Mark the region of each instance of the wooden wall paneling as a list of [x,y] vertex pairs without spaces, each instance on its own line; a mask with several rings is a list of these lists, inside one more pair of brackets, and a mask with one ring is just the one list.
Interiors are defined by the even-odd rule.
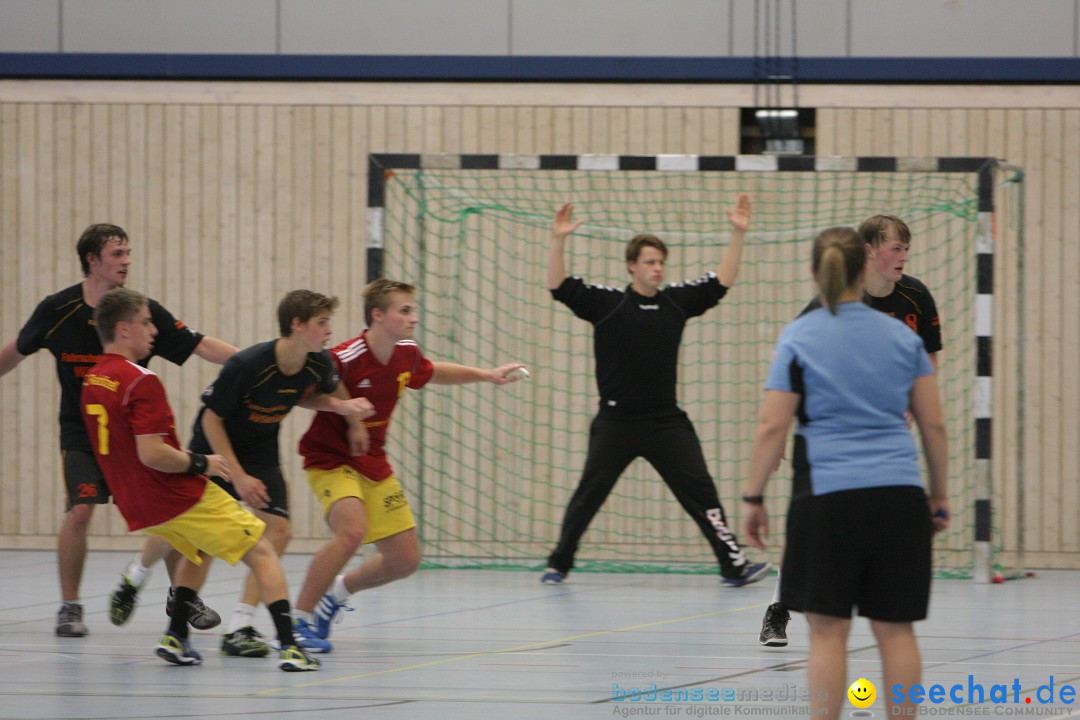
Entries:
[[271,303],[268,307],[270,317],[265,325],[268,337],[274,336],[269,332],[277,327],[272,311],[287,291],[297,288],[312,288],[313,248],[319,243],[315,231],[317,220],[315,215],[316,203],[314,196],[318,177],[324,166],[319,171],[314,168],[317,140],[315,135],[314,110],[310,105],[294,108],[294,122],[292,146],[292,171],[290,179],[291,212],[287,223],[281,228],[286,232],[282,237],[285,250],[280,257],[290,263],[290,268],[280,267],[279,276],[284,280],[278,282]]
[[632,133],[630,129],[633,116],[637,110],[643,114],[642,108],[617,108],[612,111],[609,121],[609,135],[615,147],[625,148],[625,154],[640,154],[644,152],[640,143],[643,139],[642,133]]
[[[1026,527],[1029,510],[1019,499],[1028,495],[1035,478],[1027,477],[1028,467],[1027,454],[1031,438],[1027,425],[1031,419],[1025,418],[1024,427],[1019,424],[1019,393],[1023,391],[1025,416],[1029,411],[1030,400],[1028,344],[1033,335],[1028,316],[1028,305],[1034,301],[1029,286],[1023,296],[1018,292],[1021,276],[1025,284],[1030,281],[1030,250],[1025,247],[1023,251],[1013,243],[1007,243],[1005,249],[1005,273],[1002,286],[1003,295],[998,305],[1004,305],[1004,315],[1008,320],[1006,339],[1012,343],[1008,354],[995,353],[995,378],[999,371],[1013,384],[1014,392],[1003,393],[1003,413],[1013,433],[1005,433],[1001,447],[1008,460],[1011,470],[994,476],[1004,492],[1005,503],[995,508],[995,520],[1000,518],[1007,530],[1008,549],[1015,550],[1027,539]],[[1003,110],[1001,122],[1003,150],[1002,156],[1015,165],[1022,166],[1025,161],[1025,120],[1023,110]],[[1019,205],[1018,195],[1021,189],[1013,189],[1007,196],[1011,226],[1007,228],[1009,240],[1018,240],[1021,231],[1019,225],[1026,209],[1026,190],[1034,179],[1027,174],[1023,190],[1025,197],[1024,208]],[[1025,243],[1030,244],[1034,238],[1029,236]],[[1022,324],[1024,332],[1021,339],[1019,330]]]
[[277,224],[277,209],[286,199],[278,196],[279,187],[278,178],[283,169],[279,167],[280,153],[278,142],[279,107],[265,105],[256,107],[253,116],[255,145],[245,152],[254,154],[253,205],[249,211],[252,215],[251,223],[254,229],[254,236],[244,244],[249,259],[237,275],[239,285],[238,290],[246,303],[250,301],[250,311],[232,343],[242,348],[255,343],[263,336],[259,323],[255,321],[269,302],[266,280],[275,276],[275,236]]
[[[645,111],[645,123],[646,131],[643,145],[645,154],[656,154],[670,152],[666,146],[667,141],[666,126],[666,108],[649,106]],[[612,144],[607,152],[619,153],[619,149]]]
[[[1017,533],[1015,492],[1016,468],[1015,443],[1009,441],[1017,436],[1015,395],[1018,386],[1014,363],[1017,347],[1014,305],[1016,299],[1007,289],[1016,287],[1016,260],[1015,233],[1008,229],[1013,219],[1014,187],[997,190],[995,199],[994,256],[995,271],[994,342],[992,375],[994,387],[992,414],[994,422],[993,454],[991,476],[993,487],[993,525],[997,534],[993,540],[1001,545],[1002,553],[1013,553],[1017,546]],[[1001,109],[971,110],[968,122],[970,155],[1008,159],[1008,147],[1005,112]],[[997,180],[1000,184],[1010,173],[998,173]]]
[[550,153],[555,154],[566,154],[572,152],[573,142],[573,133],[572,128],[576,110],[570,107],[561,106],[552,108],[548,111],[550,115]]
[[929,110],[929,122],[928,133],[929,141],[928,150],[931,157],[950,155],[949,141],[952,137],[949,124],[951,117],[949,110],[945,109],[936,108]]
[[910,146],[912,157],[925,157],[931,155],[929,136],[931,132],[931,125],[930,110],[924,107],[915,107],[911,111]]
[[[606,154],[613,152],[609,130],[610,126],[610,116],[611,108],[594,106],[589,108],[589,133],[587,137],[587,149],[583,152]],[[646,137],[648,136],[648,117],[646,121],[647,126]]]
[[[573,86],[561,95],[564,106],[534,106],[521,99],[499,105],[505,94],[469,105],[466,88],[449,105],[438,103],[388,106],[332,105],[329,97],[274,106],[272,93],[244,106],[245,86],[237,85],[229,103],[185,105],[166,92],[151,102],[135,94],[66,103],[44,99],[36,105],[0,103],[0,207],[16,231],[5,231],[1,319],[12,338],[40,298],[79,279],[71,246],[89,222],[115,221],[130,231],[135,252],[133,283],[199,330],[242,346],[267,338],[279,294],[297,283],[339,285],[356,306],[365,271],[364,204],[367,152],[738,153],[739,108],[648,102],[648,92],[667,98],[670,88],[647,89],[614,103]],[[888,104],[865,92],[867,110],[826,102],[818,106],[817,154],[934,155],[997,155],[1024,167],[1028,173],[1025,329],[1026,447],[1010,441],[1017,406],[1009,394],[1016,386],[1010,330],[1018,324],[1009,290],[1015,284],[1013,247],[998,247],[995,470],[1001,494],[999,519],[1006,547],[1016,544],[1009,499],[1015,495],[1016,453],[1023,451],[1025,541],[1029,552],[1043,559],[1075,555],[1080,539],[1075,521],[1076,471],[1063,455],[1077,432],[1078,378],[1053,358],[1075,356],[1078,330],[1061,308],[1076,304],[1076,248],[1062,241],[1076,220],[1077,109],[1050,112],[1029,101],[1025,110],[974,103],[968,108],[956,92],[946,105],[923,93],[925,105],[896,108],[897,89],[885,89]],[[14,457],[35,447],[34,467],[20,465],[16,485],[5,474],[2,488],[15,487],[22,513],[0,512],[0,534],[9,534],[13,517],[22,536],[50,546],[62,511],[55,417],[57,391],[51,357],[41,354],[20,366],[18,379],[0,383],[4,404],[39,407],[31,423],[17,422],[0,447]],[[197,393],[218,369],[195,359],[180,369],[155,361],[186,427],[197,404]],[[124,533],[115,516],[93,529],[103,537]],[[319,513],[308,508],[305,533],[325,533]],[[190,263],[214,273],[193,279],[174,272]],[[575,482],[581,458],[570,455],[567,485]],[[548,510],[556,523],[565,499],[562,491]],[[32,257],[18,244],[37,238]],[[358,332],[360,312],[349,307],[358,321],[340,339]],[[41,478],[28,489],[20,478],[26,474]],[[298,435],[303,422],[282,431]]]
[[367,279],[366,256],[367,237],[366,222],[368,175],[367,158],[372,150],[369,139],[368,126],[369,116],[366,108],[350,108],[348,114],[349,164],[344,171],[347,176],[346,193],[347,213],[344,218],[345,226],[342,231],[348,243],[342,250],[345,262],[335,264],[335,285],[343,295],[348,311],[348,337],[358,335],[363,328],[364,320],[361,293]]
[[490,152],[500,152],[505,151],[518,152],[520,140],[518,131],[516,107],[499,107],[494,109],[496,126],[495,143]]
[[[1025,249],[1025,286],[1028,297],[1024,299],[1025,352],[1024,365],[1025,396],[1030,406],[1037,407],[1045,401],[1042,379],[1043,361],[1042,295],[1041,290],[1043,274],[1042,240],[1045,236],[1045,219],[1042,215],[1043,174],[1041,132],[1042,110],[1025,110],[1021,112],[1024,137],[1022,161],[1028,180],[1025,187],[1027,243]],[[1042,452],[1046,418],[1042,413],[1026,418],[1024,430],[1025,436],[1024,546],[1027,553],[1043,551],[1041,522],[1045,511],[1042,496],[1042,486],[1047,476]]]
[[852,111],[853,131],[853,149],[850,154],[861,156],[867,156],[876,154],[875,150],[877,139],[875,109],[859,108]]
[[415,152],[416,148],[410,148],[406,143],[405,131],[404,108],[399,106],[386,106],[385,111],[384,143],[385,152]]
[[[1077,466],[1068,456],[1080,445],[1080,370],[1077,362],[1066,361],[1061,364],[1063,376],[1060,396],[1061,418],[1061,502],[1059,506],[1061,537],[1061,551],[1067,553],[1080,553],[1080,487]],[[1059,307],[1062,337],[1062,358],[1080,358],[1080,324],[1070,310],[1080,307],[1080,245],[1075,239],[1080,223],[1080,173],[1061,162],[1061,220],[1059,237],[1063,239],[1062,248],[1062,301]],[[1080,109],[1063,111],[1061,160],[1080,157]]]
[[685,114],[685,108],[660,108],[663,117],[664,133],[660,153],[680,154],[685,152],[685,130],[684,126]]
[[596,152],[590,149],[590,134],[591,108],[583,106],[574,106],[570,112],[570,123],[568,129],[568,137],[569,141],[564,147],[563,152],[569,154]]
[[[2,331],[0,342],[5,344],[15,339],[24,320],[19,300],[24,291],[18,267],[18,252],[22,244],[17,224],[19,203],[15,192],[17,177],[18,160],[16,152],[15,127],[16,105],[5,103],[0,105],[0,215],[8,220],[0,228],[0,327]],[[21,466],[17,461],[19,446],[16,442],[19,426],[24,423],[13,413],[0,413],[0,453],[8,459],[7,466],[0,477],[0,491],[5,499],[0,505],[0,533],[10,536],[20,532],[23,524],[32,526],[32,519],[27,517],[28,510],[35,507],[37,484],[19,482]],[[5,379],[0,378],[0,408],[15,407],[18,392],[17,376],[13,373],[29,373],[32,362],[26,361]]]
[[535,144],[532,152],[539,154],[553,154],[556,150],[556,145],[554,137],[554,130],[555,122],[554,118],[555,110],[549,107],[536,107],[531,109],[534,128]]
[[498,123],[498,115],[497,108],[489,105],[478,107],[477,146],[479,152],[485,154],[498,152],[500,148],[497,143]]
[[471,105],[460,108],[460,147],[462,153],[475,153],[479,152],[480,142],[479,134],[480,120],[480,107]]
[[699,110],[700,117],[696,133],[688,135],[688,145],[693,148],[696,143],[698,154],[707,155],[713,155],[724,154],[721,149],[729,135],[733,135],[735,150],[734,154],[738,152],[741,143],[740,134],[741,130],[738,126],[738,121],[735,129],[725,127],[722,117],[724,110],[708,107],[704,107]]
[[207,230],[217,240],[213,267],[209,276],[217,286],[217,306],[213,323],[213,336],[231,343],[236,336],[240,301],[238,290],[237,275],[251,266],[251,257],[241,258],[238,253],[240,241],[238,234],[238,210],[240,193],[245,190],[240,180],[239,169],[241,141],[238,120],[242,107],[235,105],[223,105],[218,108],[218,132],[219,144],[217,163],[218,186],[217,217],[207,218]]
[[425,115],[423,106],[407,106],[404,110],[404,122],[403,133],[399,146],[405,152],[429,152],[423,145]]
[[908,157],[913,155],[911,150],[912,112],[910,108],[893,108],[890,113],[891,123],[891,138],[893,151],[900,157]]
[[[1055,552],[1061,551],[1063,536],[1060,507],[1064,498],[1063,487],[1066,481],[1066,467],[1075,467],[1075,459],[1069,458],[1063,443],[1062,424],[1064,407],[1061,401],[1066,363],[1062,363],[1064,345],[1062,320],[1070,315],[1063,304],[1063,287],[1066,280],[1063,264],[1064,244],[1039,242],[1043,270],[1040,283],[1042,312],[1042,391],[1046,420],[1040,440],[1043,456],[1043,493],[1044,511],[1041,523],[1043,550]],[[1063,205],[1063,111],[1056,109],[1043,110],[1040,130],[1042,158],[1040,162],[1042,178],[1041,185],[1043,225],[1042,238],[1064,238],[1062,225]],[[1077,506],[1073,504],[1072,523],[1080,516]],[[1076,321],[1075,316],[1067,321],[1075,329]],[[1069,363],[1071,372],[1077,363]]]

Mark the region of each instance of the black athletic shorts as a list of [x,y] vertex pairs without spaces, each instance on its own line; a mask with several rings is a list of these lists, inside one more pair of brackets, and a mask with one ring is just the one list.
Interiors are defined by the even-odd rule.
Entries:
[[[289,510],[287,486],[279,465],[266,465],[254,463],[245,463],[241,460],[242,465],[246,473],[260,479],[266,487],[270,500],[268,507],[254,509],[289,519]],[[232,483],[216,477],[209,478],[236,499],[241,500]]]
[[782,567],[781,602],[793,610],[850,618],[854,607],[858,607],[858,614],[871,619],[894,622],[911,622],[924,619],[927,614],[931,576],[931,549],[932,525],[927,497],[920,486],[891,486],[837,492],[793,500],[788,512],[786,544]]
[[93,451],[77,450],[62,450],[62,463],[67,501],[66,510],[70,510],[73,506],[83,504],[104,504],[109,502],[111,494],[103,474],[98,465]]

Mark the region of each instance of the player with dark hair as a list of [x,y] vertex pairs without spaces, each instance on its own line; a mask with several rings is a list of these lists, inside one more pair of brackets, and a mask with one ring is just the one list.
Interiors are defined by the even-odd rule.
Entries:
[[[0,350],[0,377],[15,368],[24,358],[45,347],[54,355],[61,392],[59,416],[61,454],[67,498],[66,510],[56,544],[62,600],[55,631],[58,636],[77,637],[88,635],[79,594],[88,545],[87,536],[95,505],[108,503],[111,491],[95,461],[79,409],[79,400],[84,373],[101,358],[102,347],[93,325],[93,310],[107,290],[126,284],[131,262],[131,249],[125,230],[112,224],[89,225],[75,246],[84,280],[42,300],[16,338]],[[137,360],[144,365],[155,354],[182,365],[192,353],[220,365],[237,350],[232,345],[189,329],[155,301],[148,300],[149,313],[160,333],[150,354]],[[202,627],[211,627],[221,620],[196,597],[192,621]],[[155,545],[163,555],[168,546],[160,541]],[[173,552],[170,565],[179,557]]]
[[[873,308],[902,321],[921,337],[935,371],[938,367],[938,353],[942,348],[941,324],[935,301],[926,286],[920,280],[902,273],[910,251],[911,233],[907,225],[898,217],[891,215],[877,215],[862,222],[857,232],[866,249],[867,269],[863,290],[863,302]],[[787,630],[790,613],[780,600],[782,573],[778,573],[773,598],[764,615],[758,643],[765,646],[780,647],[788,645]],[[821,307],[820,296],[816,296],[800,314],[804,314]]]
[[662,287],[668,248],[655,235],[636,235],[627,245],[624,261],[632,282],[624,290],[587,284],[579,278],[565,276],[565,240],[582,224],[573,220],[573,206],[567,202],[555,215],[546,278],[552,297],[594,326],[594,346],[600,407],[590,429],[588,453],[579,483],[566,510],[559,540],[540,579],[546,585],[560,585],[573,566],[578,543],[626,467],[639,455],[652,465],[709,542],[718,562],[723,585],[740,586],[760,580],[769,571],[769,564],[748,562],[727,520],[692,423],[677,403],[677,359],[684,327],[689,319],[703,314],[718,303],[735,281],[751,214],[751,199],[743,192],[728,215],[733,234],[717,270],[697,280]]
[[[810,627],[809,681],[813,716],[836,718],[844,698],[846,647],[853,607],[869,619],[880,650],[886,688],[919,684],[921,665],[912,623],[926,617],[931,579],[931,535],[949,526],[947,440],[934,373],[923,342],[907,329],[861,302],[867,270],[865,244],[853,229],[837,227],[821,232],[812,249],[812,268],[824,306],[799,317],[782,331],[767,380],[753,447],[749,481],[745,484],[743,526],[748,541],[762,550],[769,523],[762,503],[769,476],[780,460],[792,420],[798,415],[793,458],[793,492],[788,514],[781,603],[805,614]],[[917,421],[929,475],[929,497],[923,487],[916,445],[905,416],[909,409]],[[909,698],[902,709],[889,707],[889,717],[916,712]]]
[[104,350],[100,360],[85,373],[80,409],[98,464],[109,482],[117,506],[132,531],[139,530],[162,537],[185,556],[175,568],[176,602],[168,628],[156,649],[158,656],[176,665],[198,665],[202,658],[188,640],[188,606],[203,575],[197,568],[210,555],[234,564],[241,559],[251,567],[278,632],[280,650],[279,668],[286,671],[316,671],[320,664],[295,645],[284,573],[274,548],[262,536],[266,525],[205,477],[209,474],[227,480],[233,475],[227,459],[220,455],[181,451],[176,434],[175,420],[158,376],[135,362],[151,352],[157,333],[146,298],[133,290],[117,288],[101,296],[93,317]]
[[[226,362],[219,376],[202,395],[203,406],[195,421],[189,449],[197,453],[218,453],[226,459],[232,474],[228,480],[211,475],[211,479],[236,499],[243,500],[266,525],[265,537],[280,557],[291,538],[288,491],[280,463],[279,438],[280,424],[295,405],[341,414],[365,417],[374,410],[366,399],[341,399],[345,390],[339,388],[339,378],[325,345],[331,334],[330,318],[339,300],[308,290],[293,290],[280,301],[277,311],[280,336],[275,340],[259,343],[238,352]],[[261,595],[254,573],[249,574],[220,646],[225,655],[255,657],[267,656],[270,649],[254,626],[253,616]]]

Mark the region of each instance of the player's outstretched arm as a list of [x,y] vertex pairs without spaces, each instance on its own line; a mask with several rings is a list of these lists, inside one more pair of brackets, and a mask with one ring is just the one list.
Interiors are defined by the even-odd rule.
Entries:
[[18,341],[14,340],[0,348],[0,376],[2,376],[16,367],[26,356],[19,353],[16,346]]
[[375,413],[374,407],[367,398],[351,398],[339,396],[337,392],[329,394],[314,391],[309,393],[297,404],[301,407],[312,410],[330,412],[345,416],[357,416],[361,419],[369,417]]
[[208,336],[203,336],[193,353],[205,360],[222,366],[228,358],[237,353],[239,349],[226,342],[216,338]]
[[433,362],[434,372],[431,382],[443,385],[451,385],[481,382],[489,382],[499,385],[515,382],[525,375],[517,372],[525,367],[523,363],[507,363],[494,368],[482,368],[447,362]]
[[732,229],[731,237],[725,250],[717,271],[719,282],[726,287],[731,287],[734,283],[737,276],[747,230],[750,225],[752,214],[752,206],[749,194],[745,193],[739,193],[735,208],[726,210]]
[[573,221],[573,204],[565,203],[556,213],[552,227],[552,237],[549,252],[546,278],[548,290],[556,290],[566,277],[565,256],[565,244],[566,238],[580,227],[583,221]]

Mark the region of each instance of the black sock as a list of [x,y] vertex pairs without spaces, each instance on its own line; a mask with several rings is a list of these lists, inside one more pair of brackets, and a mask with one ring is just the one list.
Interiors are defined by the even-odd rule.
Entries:
[[197,592],[189,587],[175,587],[174,603],[169,628],[169,632],[181,638],[188,638],[188,620],[190,611],[190,607],[189,603],[197,597]]
[[289,601],[286,599],[282,599],[268,605],[267,607],[271,615],[276,628],[279,642],[281,647],[296,644],[292,630],[292,620]]

